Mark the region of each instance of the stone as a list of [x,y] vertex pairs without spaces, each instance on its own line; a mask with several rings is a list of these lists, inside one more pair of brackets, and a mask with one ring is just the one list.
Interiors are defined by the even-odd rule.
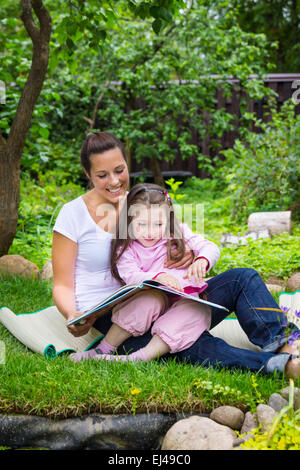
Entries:
[[267,289],[271,292],[275,292],[277,293],[282,292],[284,291],[284,287],[277,284],[272,284],[266,283],[266,285]]
[[248,230],[250,231],[269,230],[272,236],[274,234],[279,234],[283,232],[291,233],[291,211],[275,211],[273,212],[256,212],[249,215],[248,222]]
[[18,255],[5,255],[0,258],[0,272],[15,275],[19,275],[23,277],[32,278],[36,279],[38,277],[39,271],[38,267],[33,263],[22,256]]
[[[295,411],[299,409],[300,409],[300,388],[296,387],[294,387],[294,409]],[[290,387],[288,386],[281,390],[281,395],[284,399],[289,400]]]
[[48,260],[43,267],[40,272],[40,274],[39,276],[41,281],[51,281],[53,280],[53,276],[52,261],[50,260]]
[[293,274],[288,280],[286,284],[286,288],[291,291],[295,291],[300,290],[300,272]]
[[268,405],[271,406],[278,414],[281,410],[281,409],[288,405],[288,401],[281,396],[281,395],[277,393],[273,393],[269,398]]
[[210,419],[211,419],[218,423],[229,427],[234,430],[240,430],[243,424],[245,416],[243,412],[239,409],[235,407],[231,406],[220,406],[212,411],[210,415]]
[[244,421],[240,432],[241,434],[250,432],[254,429],[258,427],[258,423],[256,414],[254,414],[248,411],[249,412],[246,412]]
[[161,450],[233,450],[233,444],[237,437],[236,433],[231,428],[217,423],[209,418],[196,416],[195,416],[177,421],[167,432],[163,440]]
[[254,240],[265,238],[270,238],[270,234],[269,230],[261,230],[257,231],[247,232],[243,235],[236,235],[228,233],[224,233],[221,238],[221,246],[223,247],[228,244],[241,245],[247,245],[249,241]]
[[262,432],[268,431],[273,423],[273,421],[277,414],[273,408],[268,405],[263,404],[259,404],[257,407],[257,411],[256,411],[259,424],[260,424]]

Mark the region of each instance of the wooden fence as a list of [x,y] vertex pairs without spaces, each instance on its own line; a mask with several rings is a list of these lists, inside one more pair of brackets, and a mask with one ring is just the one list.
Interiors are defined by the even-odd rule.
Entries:
[[[241,93],[238,86],[233,87],[232,95],[228,98],[225,98],[220,89],[217,93],[217,102],[216,109],[224,109],[235,116],[235,129],[230,131],[226,131],[219,140],[221,150],[232,148],[235,140],[238,135],[238,125],[240,118],[240,107]],[[283,102],[292,97],[295,92],[300,88],[300,74],[270,74],[266,76],[265,85],[274,90],[277,94],[278,110]],[[166,176],[170,176],[174,170],[178,175],[191,174],[200,177],[206,177],[206,172],[198,168],[197,156],[183,160],[179,154],[176,159],[172,163],[164,161],[160,161],[160,166],[162,171]],[[265,109],[266,99],[264,98],[260,100],[252,100],[248,99],[248,111],[254,113],[259,118],[266,122],[267,109]],[[201,153],[208,156],[212,157],[219,152],[212,149],[209,135],[203,141],[197,141],[197,138],[192,136],[192,142],[199,147]],[[131,163],[131,174],[138,175],[146,168],[150,168],[150,163],[146,160],[138,164],[134,159]],[[296,106],[296,113],[300,115],[300,103]],[[228,80],[237,86],[238,80]],[[297,96],[300,102],[300,93],[298,91]]]

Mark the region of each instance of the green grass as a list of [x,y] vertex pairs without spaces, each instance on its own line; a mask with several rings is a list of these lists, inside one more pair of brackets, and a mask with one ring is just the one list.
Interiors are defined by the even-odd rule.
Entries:
[[[266,402],[271,394],[288,385],[287,378],[274,375],[254,374],[258,387],[254,387],[253,374],[249,372],[207,368],[172,361],[131,364],[89,362],[74,364],[65,356],[50,360],[30,351],[19,342],[0,323],[0,338],[6,345],[6,364],[0,364],[0,413],[24,413],[55,417],[81,416],[91,412],[113,413],[158,412],[209,412],[217,406],[222,404],[237,405],[242,409],[253,408],[258,400]],[[41,267],[49,258],[51,251],[51,230],[58,205],[77,196],[78,187],[68,186],[57,195],[57,188],[50,184],[39,193],[35,185],[28,182],[23,188],[19,230],[9,254],[21,254]],[[284,280],[299,268],[300,224],[294,226],[292,235],[284,234],[267,241],[255,241],[246,246],[235,247],[229,246],[222,249],[220,260],[210,272],[210,277],[236,266],[256,268],[266,282],[271,273]],[[192,179],[178,191],[185,196],[179,203],[204,203],[204,232],[206,237],[220,245],[222,232],[245,233],[248,226],[233,223],[230,216],[230,197],[222,192],[216,180]],[[0,306],[6,306],[16,313],[34,312],[54,304],[50,283],[11,277],[0,278]],[[140,390],[135,396],[130,392],[134,389]],[[279,294],[273,294],[277,302]],[[294,384],[300,386],[300,379]],[[193,218],[193,230],[196,224]],[[43,209],[41,213],[41,196]]]
[[[253,408],[259,399],[267,401],[270,394],[277,392],[289,383],[287,379],[278,375],[255,374],[257,387],[253,386],[253,373],[244,371],[206,368],[171,361],[165,362],[152,361],[148,363],[132,364],[97,362],[92,361],[74,364],[65,356],[50,360],[30,351],[20,343],[0,323],[0,338],[4,341],[6,348],[5,364],[0,365],[0,413],[22,413],[59,418],[84,415],[94,412],[113,414],[124,413],[159,412],[209,412],[218,405],[228,404],[237,406],[244,410]],[[7,306],[16,313],[32,312],[53,304],[50,283],[11,277],[3,277],[0,281],[0,290],[1,306]],[[134,395],[130,392],[135,388],[140,392]]]

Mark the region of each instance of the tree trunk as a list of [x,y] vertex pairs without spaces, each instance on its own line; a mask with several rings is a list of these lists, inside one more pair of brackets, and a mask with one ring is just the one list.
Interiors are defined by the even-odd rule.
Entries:
[[[17,228],[20,184],[20,164],[24,145],[31,121],[34,108],[41,91],[47,71],[49,56],[49,45],[51,33],[51,19],[47,10],[44,6],[41,0],[21,0],[22,10],[21,17],[27,32],[31,39],[33,44],[33,51],[31,68],[19,101],[17,110],[11,127],[7,141],[3,137],[0,131],[0,256],[7,253],[12,243],[16,233]],[[36,25],[32,13],[32,9],[38,18],[40,29]]]
[[19,194],[19,182],[20,174],[19,165],[10,153],[6,146],[0,146],[0,160],[1,164],[0,175],[0,257],[8,252],[9,248],[12,243],[15,236],[18,218]]
[[150,160],[151,162],[151,166],[152,174],[154,179],[154,183],[160,186],[165,187],[164,179],[160,168],[159,162],[157,158],[153,156]]

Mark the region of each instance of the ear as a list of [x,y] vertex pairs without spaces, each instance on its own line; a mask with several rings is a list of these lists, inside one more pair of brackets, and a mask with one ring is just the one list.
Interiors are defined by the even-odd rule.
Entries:
[[90,176],[86,170],[87,169],[83,168],[85,174],[88,179],[90,180]]

